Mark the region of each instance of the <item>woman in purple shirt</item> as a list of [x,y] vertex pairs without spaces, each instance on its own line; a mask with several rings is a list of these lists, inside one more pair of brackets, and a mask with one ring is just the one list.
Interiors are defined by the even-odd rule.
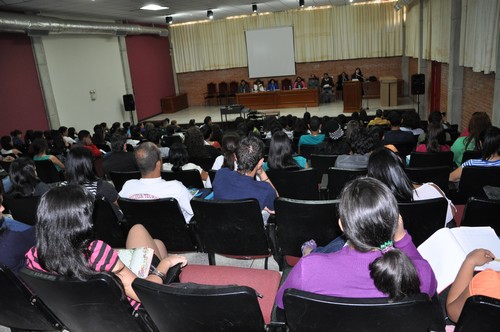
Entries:
[[283,294],[286,289],[293,288],[324,295],[354,298],[373,298],[388,297],[395,300],[422,292],[431,296],[435,294],[437,283],[430,265],[419,254],[411,240],[411,236],[404,230],[402,219],[399,214],[397,202],[392,193],[382,182],[371,178],[359,178],[348,184],[343,191],[339,203],[339,224],[349,242],[339,251],[327,254],[312,253],[302,258],[294,267],[277,293],[276,303],[279,308],[283,308]]

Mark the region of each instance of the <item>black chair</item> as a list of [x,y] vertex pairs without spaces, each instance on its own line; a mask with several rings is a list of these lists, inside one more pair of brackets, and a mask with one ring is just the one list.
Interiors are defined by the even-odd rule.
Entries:
[[486,198],[487,197],[483,189],[484,185],[496,186],[500,186],[500,167],[463,167],[462,173],[458,188],[458,192],[451,198],[455,204],[466,204],[466,203],[470,197]]
[[133,287],[153,320],[160,331],[256,331],[263,332],[265,325],[261,310],[258,303],[256,291],[248,286],[211,286],[186,283],[168,286],[153,283],[137,278],[133,283]]
[[22,197],[16,198],[9,195],[4,196],[4,200],[3,204],[7,210],[9,210],[15,220],[16,220],[29,225],[35,225],[36,221],[36,213],[40,198],[39,196],[34,196]]
[[310,166],[313,168],[317,170],[319,179],[318,183],[320,183],[323,176],[324,175],[328,173],[328,169],[331,167],[335,167],[335,163],[337,159],[338,155],[326,155],[316,154],[312,153],[310,157]]
[[313,154],[317,147],[317,145],[315,145],[303,144],[298,147],[299,151],[300,151],[299,154],[308,160],[310,159],[312,152]]
[[236,201],[207,200],[194,198],[191,203],[194,213],[194,219],[196,222],[196,233],[204,250],[208,255],[210,265],[215,265],[215,254],[235,256],[242,259],[259,258],[265,258],[265,266],[266,270],[268,257],[272,254],[262,216],[261,210],[257,199],[235,200]]
[[475,332],[496,331],[500,331],[500,300],[488,297],[486,296],[476,295],[468,298],[465,303],[458,321],[455,327],[455,332]]
[[218,85],[218,92],[217,96],[218,104],[221,105],[227,105],[228,103],[229,91],[229,87],[227,82],[220,82]]
[[296,200],[280,197],[275,200],[275,220],[278,246],[288,265],[294,265],[294,259],[291,257],[299,258],[302,256],[301,251],[301,245],[307,240],[314,239],[319,246],[324,246],[334,239],[342,233],[338,224],[337,204],[338,200],[328,200],[312,201]]
[[205,92],[204,97],[205,102],[205,106],[212,106],[216,103],[213,102],[217,100],[217,85],[214,83],[212,82],[207,84],[207,92]]
[[234,81],[231,81],[229,84],[229,90],[228,99],[227,103],[231,105],[236,103],[236,93],[238,93],[238,82]]
[[185,187],[190,188],[204,188],[203,182],[199,171],[195,169],[190,170],[172,171],[162,171],[161,176],[165,181],[177,180],[181,182]]
[[409,166],[413,168],[418,167],[429,167],[446,166],[451,168],[453,163],[453,152],[449,151],[445,152],[440,152],[434,153],[424,152],[426,153],[420,152],[411,152],[410,162]]
[[20,271],[20,276],[24,281],[40,298],[55,315],[59,318],[66,329],[76,332],[81,331],[158,331],[153,324],[149,324],[140,310],[134,311],[124,294],[123,287],[118,279],[110,274],[102,273],[97,274],[87,281],[83,281],[31,270],[24,268]]
[[318,177],[316,169],[302,169],[300,170],[268,170],[266,173],[281,197],[291,198],[295,199],[314,200],[319,198],[319,187],[317,181]]
[[96,199],[94,203],[94,208],[92,217],[93,221],[93,228],[96,238],[103,241],[114,248],[125,248],[128,230],[124,222],[118,220],[117,216],[111,205],[114,204],[102,199]]
[[166,198],[154,200],[135,200],[123,198],[119,198],[118,202],[128,226],[130,227],[136,224],[142,224],[154,238],[162,240],[170,251],[178,252],[197,251],[197,243],[194,238],[193,231],[190,224],[186,224],[185,219],[175,198]]
[[162,136],[162,146],[166,147],[170,147],[172,144],[177,143],[182,143],[182,139],[181,136],[177,135],[169,136],[166,135]]
[[465,161],[472,159],[478,159],[482,158],[482,151],[474,150],[466,150],[468,151],[464,151],[461,162],[462,165]]
[[[403,160],[405,159],[407,155],[409,155],[415,150],[416,144],[416,140],[415,138],[415,142],[403,143],[397,143],[393,144],[396,148],[398,152],[397,153]],[[390,144],[392,143],[387,143]]]
[[117,171],[110,171],[109,175],[111,180],[113,183],[117,192],[120,192],[125,182],[131,179],[140,179],[141,175],[139,171],[131,171],[127,172]]
[[213,186],[213,182],[214,183],[217,170],[209,170],[208,173],[210,180]]
[[336,199],[340,194],[344,186],[350,181],[358,177],[364,176],[368,173],[366,168],[352,169],[332,167],[328,169],[328,197],[331,199]]
[[386,298],[343,298],[321,295],[293,289],[287,289],[284,294],[284,303],[287,325],[290,332],[297,331],[305,332],[312,331],[378,331],[382,332],[389,331],[421,332],[430,330],[432,319],[432,304],[427,294],[420,294],[397,301],[391,301]]
[[2,168],[8,173],[10,169],[11,162],[7,162],[2,160],[1,162],[0,160],[0,164],[1,168]]
[[496,234],[500,234],[500,222],[497,217],[500,216],[500,201],[496,200],[492,200],[483,198],[470,197],[464,209],[460,226],[490,226],[495,230]]
[[411,168],[409,167],[404,170],[412,182],[422,184],[422,183],[433,182],[446,194],[448,193],[449,185],[449,180],[450,168],[447,166],[439,166],[435,167],[423,167]]
[[292,83],[291,79],[286,78],[282,80],[281,81],[281,90],[290,90],[292,87]]
[[212,167],[215,161],[215,158],[210,157],[204,158],[193,157],[189,157],[188,161],[191,163],[192,163],[199,166],[204,170],[208,172]]
[[32,293],[7,267],[0,266],[0,325],[8,327],[13,331],[18,330],[26,330],[35,331],[62,330],[62,326],[39,298]]
[[406,203],[398,203],[399,210],[403,220],[405,228],[411,236],[416,247],[417,247],[438,230],[444,227],[448,206],[448,201],[443,197],[439,198],[414,201]]
[[61,175],[57,170],[54,164],[49,160],[36,160],[38,161],[34,161],[38,177],[44,182],[47,183],[55,183],[63,181],[64,179]]

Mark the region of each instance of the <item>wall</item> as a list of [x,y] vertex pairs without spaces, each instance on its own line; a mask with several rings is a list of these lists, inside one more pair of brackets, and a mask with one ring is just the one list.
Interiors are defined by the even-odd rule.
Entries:
[[136,36],[127,36],[126,41],[127,51],[131,77],[132,80],[138,118],[141,120],[161,113],[160,99],[168,96],[175,95],[175,91],[171,58],[168,38],[150,35],[140,35]]
[[448,112],[448,106],[447,102],[448,96],[448,82],[449,68],[448,64],[442,62],[441,67],[441,87],[440,92],[441,96],[440,101],[440,111],[443,112]]
[[10,34],[4,33],[0,33],[0,111],[1,115],[0,128],[0,135],[7,135],[14,129],[18,129],[24,132],[28,129],[39,129],[44,130],[48,129],[48,122],[45,113],[45,107],[39,83],[37,71],[32,51],[30,38],[23,34],[14,33]]
[[466,128],[473,113],[478,111],[485,112],[492,118],[495,73],[485,74],[481,72],[477,73],[473,72],[471,68],[465,68],[464,73],[464,90],[463,97],[462,130]]
[[[391,57],[387,58],[378,58],[358,59],[304,63],[296,63],[296,74],[307,80],[310,75],[314,74],[320,78],[326,72],[333,76],[335,81],[337,81],[337,77],[343,70],[350,76],[356,67],[360,67],[365,77],[374,76],[378,78],[381,76],[394,76],[398,78],[402,78],[401,70],[402,66],[401,57]],[[178,79],[180,91],[187,93],[190,106],[200,105],[204,105],[204,94],[207,90],[207,84],[211,82],[218,83],[224,81],[228,83],[232,81],[239,82],[242,78],[249,82],[253,81],[248,78],[248,70],[245,66],[244,68],[239,68],[224,70],[193,72],[178,74]],[[275,77],[279,82],[286,77]],[[294,81],[296,77],[287,77]],[[265,83],[271,78],[264,78]]]
[[[86,129],[91,131],[94,125],[101,122],[128,121],[128,114],[124,113],[122,97],[125,92],[124,78],[117,37],[112,36],[74,35],[53,35],[42,38],[58,114],[61,125],[78,129]],[[96,90],[96,101],[91,101],[89,90]]]

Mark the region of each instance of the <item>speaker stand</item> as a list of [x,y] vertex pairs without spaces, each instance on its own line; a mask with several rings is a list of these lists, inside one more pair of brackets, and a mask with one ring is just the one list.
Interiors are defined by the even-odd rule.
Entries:
[[133,112],[136,110],[131,111],[128,113],[130,113],[131,125],[135,125],[134,122]]

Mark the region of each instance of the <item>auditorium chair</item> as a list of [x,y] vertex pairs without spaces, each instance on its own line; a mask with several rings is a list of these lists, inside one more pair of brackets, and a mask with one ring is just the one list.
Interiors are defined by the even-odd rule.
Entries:
[[468,151],[464,151],[461,162],[462,165],[465,161],[472,159],[478,159],[482,158],[482,151],[474,150],[466,150]]
[[229,85],[228,104],[231,105],[236,104],[236,93],[238,93],[238,82],[234,81],[230,81]]
[[111,204],[115,204],[102,199],[96,199],[94,202],[94,208],[92,217],[93,223],[93,228],[96,238],[103,241],[114,248],[125,248],[126,244],[126,239],[128,232],[128,228],[124,222],[119,220]]
[[60,172],[58,172],[54,164],[49,160],[38,160],[34,161],[36,169],[37,174],[40,179],[47,184],[60,182],[64,180],[64,178]]
[[266,173],[281,197],[292,198],[292,199],[317,200],[319,197],[318,175],[316,169],[302,169],[298,170],[268,170]]
[[500,215],[500,201],[496,200],[491,200],[486,198],[482,198],[470,197],[465,207],[460,225],[461,226],[471,226],[475,227],[480,226],[490,226],[495,230],[496,234],[500,234],[500,220],[498,219]]
[[353,169],[332,167],[328,169],[328,182],[327,186],[328,190],[328,195],[329,199],[337,199],[345,185],[352,180],[359,177],[367,175],[367,168],[361,168]]
[[84,281],[22,268],[20,274],[21,278],[47,306],[61,322],[65,329],[73,332],[84,331],[108,331],[112,332],[131,331],[143,332],[148,331],[158,331],[153,323],[148,321],[148,317],[143,310],[134,310],[131,306],[126,297],[121,283],[115,275],[107,273],[99,273]]
[[204,94],[205,107],[206,106],[214,106],[217,99],[217,85],[214,83],[212,82],[207,84],[207,90]]
[[338,225],[337,200],[319,200],[313,201],[297,200],[280,197],[275,200],[275,217],[277,242],[286,263],[290,266],[294,266],[301,256],[301,245],[308,240],[314,239],[318,246],[324,246],[343,233]]
[[36,225],[36,213],[40,198],[39,196],[17,197],[6,195],[2,197],[4,198],[3,204],[6,209],[11,213],[14,219],[20,222],[24,223],[28,225]]
[[410,162],[409,166],[413,168],[418,167],[429,167],[446,166],[450,168],[450,171],[453,164],[453,152],[449,151],[444,152],[439,152],[435,153],[425,152],[411,152]]
[[133,288],[141,299],[143,304],[160,331],[256,331],[263,332],[271,320],[271,313],[281,277],[277,271],[226,266],[189,265],[182,269],[180,276],[181,283],[166,286],[152,283],[146,280],[136,279],[133,284]]
[[318,175],[318,183],[321,183],[322,177],[328,173],[328,169],[335,166],[336,158],[337,160],[338,155],[324,155],[312,153],[310,156],[310,160],[309,162],[311,167],[317,171]]
[[109,174],[111,181],[112,181],[117,192],[120,192],[125,182],[131,179],[140,179],[141,175],[139,171],[129,171],[125,172],[119,171],[110,171]]
[[229,92],[228,83],[223,81],[218,84],[218,93],[217,95],[218,105],[224,105],[228,104],[228,100]]
[[214,163],[216,158],[208,157],[201,158],[197,157],[189,157],[188,160],[189,163],[192,163],[199,166],[204,170],[208,172],[212,167]]
[[405,168],[405,172],[412,182],[419,184],[430,182],[435,184],[447,195],[449,188],[449,181],[450,167],[446,166],[437,166],[435,167],[409,167]]
[[500,300],[480,295],[476,295],[470,297],[467,299],[463,308],[461,314],[455,327],[455,332],[475,332],[496,331],[500,331]]
[[427,294],[420,294],[397,301],[393,301],[386,298],[343,298],[316,294],[295,289],[287,289],[284,294],[284,309],[286,317],[286,323],[290,332],[336,331],[351,332],[365,331],[378,332],[395,331],[416,332],[429,331],[432,324],[432,303]]
[[217,172],[217,170],[209,170],[208,173],[212,186],[214,182],[215,181],[215,177]]
[[167,198],[148,200],[135,200],[120,197],[118,201],[121,211],[122,209],[128,228],[136,224],[141,224],[146,228],[153,238],[162,240],[168,248],[169,251],[176,252],[190,252],[198,250],[198,246],[194,236],[192,225],[191,223],[187,224],[176,199],[174,198]]
[[311,154],[316,150],[317,146],[318,145],[316,145],[303,144],[298,147],[299,151],[299,154],[303,157],[308,160],[311,158]]
[[172,144],[177,143],[182,143],[182,139],[181,136],[177,135],[170,136],[164,135],[163,134],[161,141],[162,146],[165,147],[170,147]]
[[45,331],[62,330],[63,326],[39,298],[29,290],[23,282],[9,269],[0,265],[0,325],[10,328],[13,331],[27,330],[25,331]]
[[286,78],[286,79],[281,80],[281,90],[291,90],[292,88],[292,81],[290,79]]
[[257,199],[250,199],[229,201],[225,200],[209,200],[193,198],[191,204],[194,214],[196,234],[204,252],[207,252],[210,265],[215,265],[215,254],[221,254],[232,258],[245,259],[254,259],[265,258],[265,267],[267,270],[268,264],[268,257],[272,255],[272,249],[263,220],[262,213]]
[[187,188],[199,188],[197,189],[205,188],[199,171],[195,169],[190,170],[170,171],[161,171],[161,178],[167,181],[176,180],[181,182]]
[[462,168],[462,173],[458,187],[458,191],[452,197],[452,201],[456,204],[466,204],[467,200],[471,197],[486,198],[486,194],[482,188],[487,185],[494,186],[500,186],[500,167],[468,167],[470,166]]
[[438,230],[444,227],[447,213],[448,201],[443,197],[425,200],[417,200],[410,202],[402,203],[398,202],[399,211],[402,217],[405,228],[411,236],[414,244],[417,247]]

